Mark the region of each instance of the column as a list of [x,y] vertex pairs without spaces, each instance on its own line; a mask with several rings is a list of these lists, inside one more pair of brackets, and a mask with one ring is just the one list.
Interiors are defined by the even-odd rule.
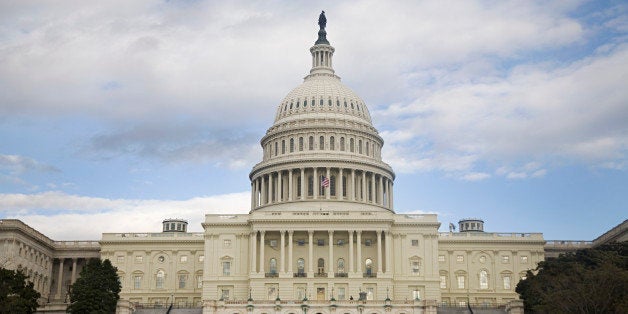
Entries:
[[260,196],[260,206],[266,204],[265,199],[266,193],[265,182],[265,178],[262,174],[261,179]]
[[306,179],[305,176],[305,172],[304,168],[301,168],[301,182],[300,187],[301,195],[300,199],[303,200],[305,199],[305,192],[306,194],[305,187],[305,183]]
[[344,196],[343,177],[343,170],[341,167],[339,170],[339,175],[337,180],[337,199],[344,199],[343,194]]
[[[330,169],[328,166],[326,169],[326,179],[327,177],[329,181],[330,179],[330,186],[325,188],[324,192],[325,192],[326,199],[330,199],[331,181],[330,173]],[[336,183],[337,185],[337,180]]]
[[355,177],[355,169],[351,169],[351,180],[350,189],[351,193],[350,198],[351,201],[355,201],[355,184],[356,186]]
[[289,230],[288,233],[289,239],[288,237],[289,242],[288,245],[288,271],[292,277],[293,271],[293,230]]
[[288,173],[289,173],[288,184],[289,185],[288,190],[288,201],[293,201],[293,169],[290,169]]
[[354,258],[353,239],[354,230],[350,230],[348,231],[349,235],[349,269],[348,273],[352,273],[355,271],[354,266]]
[[268,175],[268,202],[266,203],[270,204],[274,201],[272,199],[273,193],[272,194],[273,187],[272,182],[273,177],[273,173],[271,171]]
[[357,230],[359,231],[356,231],[357,235],[357,244],[356,242],[357,248],[357,255],[356,272],[360,275],[358,276],[362,276],[362,266],[361,247],[361,230]]
[[377,260],[378,258],[377,266],[377,270],[378,274],[381,274],[382,272],[382,251],[381,230],[377,230],[376,232],[377,238]]
[[386,191],[387,189],[387,205],[389,209],[392,209],[391,204],[391,180],[389,179],[386,180],[387,185],[385,186],[387,186]]
[[383,194],[384,196],[383,189],[383,176],[380,175],[379,178],[379,196],[378,203],[383,206],[384,205]]
[[62,297],[62,290],[63,272],[63,268],[64,260],[65,259],[61,258],[59,260],[59,269],[57,285],[56,297],[54,298],[59,299],[63,298]]
[[278,174],[277,186],[276,195],[277,195],[276,198],[277,202],[281,202],[283,199],[282,195],[283,193],[283,176],[282,178],[283,171],[279,171]]
[[328,272],[328,277],[332,278],[333,276],[334,278],[334,266],[333,247],[333,235],[334,231],[330,230],[329,232],[328,230],[329,240],[329,253]]
[[[256,260],[257,254],[256,250],[257,238],[257,231],[255,231],[251,233],[250,241],[251,251],[251,256],[250,269],[251,273],[255,273],[256,271]],[[210,256],[206,256],[207,259]],[[208,255],[207,251],[205,254]]]
[[254,188],[255,183],[255,179],[254,178],[251,182],[251,209],[254,209],[256,207],[255,204],[255,186]]
[[390,188],[389,192],[390,196],[390,209],[393,210],[394,210],[394,197],[393,193],[394,187],[394,183],[391,179],[390,184]]
[[392,235],[390,231],[386,231],[385,234],[385,243],[386,253],[385,257],[386,263],[385,271],[388,275],[389,274],[391,273],[392,259],[391,254],[392,250],[392,246],[393,244],[391,240],[392,240]]
[[366,188],[366,172],[364,171],[362,171],[362,183],[361,200],[362,202],[366,203],[368,198]]
[[261,230],[263,231],[260,231],[260,250],[259,254],[260,258],[259,267],[259,272],[265,275],[265,268],[264,264],[265,260],[264,254],[265,248],[265,231]]
[[309,241],[309,245],[308,264],[308,277],[312,277],[313,275],[313,231],[309,230],[311,231],[308,231]]
[[370,183],[371,181],[371,203],[376,204],[376,197],[375,180],[375,173],[372,173]]
[[315,166],[313,169],[313,198],[316,199],[318,198],[319,189],[320,181],[317,174],[317,169]]
[[281,238],[280,245],[281,245],[280,250],[280,273],[284,273],[285,271],[285,230],[281,230],[280,233]]
[[75,283],[76,279],[76,274],[77,262],[77,258],[73,258],[72,261],[73,263],[71,277],[71,284],[73,285]]

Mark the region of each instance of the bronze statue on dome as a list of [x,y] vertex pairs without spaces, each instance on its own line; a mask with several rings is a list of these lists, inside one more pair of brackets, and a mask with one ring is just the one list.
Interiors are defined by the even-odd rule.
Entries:
[[325,16],[325,11],[321,11],[323,12],[319,15],[318,24],[319,25],[321,29],[325,29],[327,21],[326,17]]

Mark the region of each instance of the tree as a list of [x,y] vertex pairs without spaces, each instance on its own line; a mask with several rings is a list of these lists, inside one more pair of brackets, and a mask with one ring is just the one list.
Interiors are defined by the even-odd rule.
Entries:
[[115,313],[121,285],[117,273],[117,268],[113,266],[109,260],[92,259],[88,263],[81,271],[80,276],[72,287],[70,293],[70,304],[67,310],[68,313]]
[[0,314],[11,313],[34,313],[39,305],[37,301],[40,297],[40,293],[34,289],[34,284],[26,279],[29,278],[19,269],[16,271],[0,268]]
[[595,249],[578,250],[574,253],[561,254],[558,258],[552,259],[539,263],[536,272],[528,271],[526,279],[519,282],[516,289],[524,302],[525,312],[546,313],[628,313],[628,242],[605,245]]

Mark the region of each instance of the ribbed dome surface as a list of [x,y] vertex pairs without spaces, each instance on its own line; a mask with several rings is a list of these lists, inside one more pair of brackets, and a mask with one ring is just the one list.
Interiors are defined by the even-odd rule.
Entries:
[[278,107],[275,120],[275,124],[284,120],[305,117],[309,114],[317,113],[333,113],[347,115],[361,119],[371,125],[371,118],[367,107],[361,99],[349,88],[344,85],[336,75],[323,74],[321,75],[309,75],[302,84],[291,91],[283,100]]

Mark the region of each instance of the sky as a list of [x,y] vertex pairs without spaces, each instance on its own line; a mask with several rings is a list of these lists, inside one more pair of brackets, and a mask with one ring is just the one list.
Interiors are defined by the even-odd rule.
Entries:
[[301,83],[311,66],[309,49],[317,38],[319,11],[326,10],[328,39],[335,48],[334,71],[368,104],[375,127],[384,139],[383,158],[396,171],[394,208],[397,213],[437,213],[443,232],[451,222],[470,217],[482,218],[488,232],[542,232],[547,240],[592,240],[628,217],[628,4],[621,1],[114,1],[0,1],[0,218],[18,218],[54,240],[98,240],[104,232],[160,232],[163,218],[187,218],[190,231],[201,231],[205,213],[249,213],[249,171],[262,158],[260,139],[273,122],[276,108],[287,93]]

